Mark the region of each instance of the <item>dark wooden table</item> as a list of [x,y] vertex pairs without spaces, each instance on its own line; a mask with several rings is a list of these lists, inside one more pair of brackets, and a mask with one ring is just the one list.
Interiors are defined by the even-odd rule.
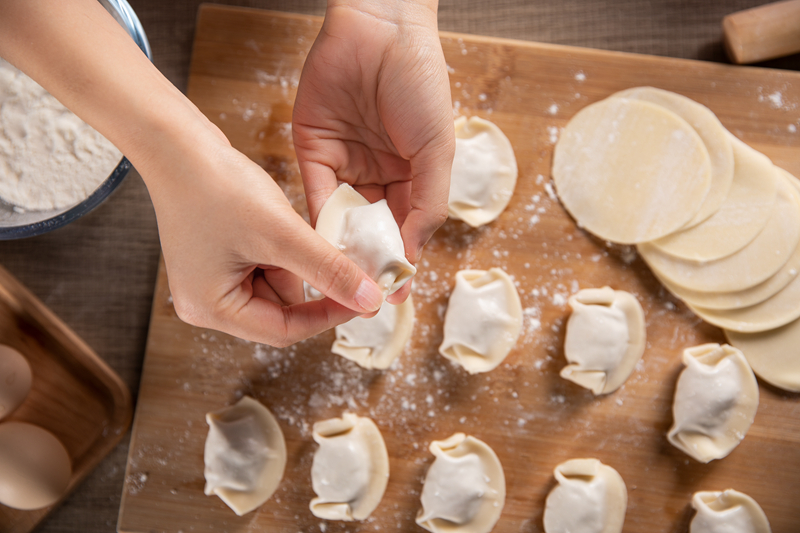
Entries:
[[[86,217],[50,234],[21,241],[0,242],[0,262],[93,347],[122,377],[135,396],[138,386],[159,252],[159,243],[154,213],[146,189],[135,170],[108,201]],[[439,19],[442,30],[640,53],[726,62],[721,42],[721,20],[724,15],[765,2],[755,0],[441,0]],[[115,531],[128,448],[128,437],[44,524],[40,531],[87,533]],[[180,89],[185,91],[198,0],[129,0],[142,22],[152,45],[155,64]],[[319,15],[324,15],[324,0],[267,0],[222,3]],[[800,55],[764,64],[776,68],[800,69]]]

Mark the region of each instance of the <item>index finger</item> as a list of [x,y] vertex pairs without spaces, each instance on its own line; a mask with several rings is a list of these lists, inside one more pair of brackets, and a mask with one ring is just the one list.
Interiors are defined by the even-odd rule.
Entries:
[[414,264],[419,260],[423,247],[434,233],[447,219],[450,177],[455,149],[454,133],[451,129],[441,133],[435,140],[427,145],[411,159],[412,184],[410,198],[410,210],[401,228],[401,233],[405,246],[406,257]]
[[324,204],[338,186],[337,178],[333,169],[321,163],[305,160],[298,160],[304,187],[311,225],[315,228],[318,215]]
[[351,310],[329,298],[286,306],[282,306],[265,299],[253,297],[235,315],[225,322],[226,332],[245,339],[278,347],[285,347],[325,331],[359,316],[359,312]]

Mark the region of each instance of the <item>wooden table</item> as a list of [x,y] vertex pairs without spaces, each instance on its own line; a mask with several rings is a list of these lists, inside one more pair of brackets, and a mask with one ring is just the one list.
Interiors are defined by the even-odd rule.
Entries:
[[[155,219],[146,189],[136,172],[132,172],[117,192],[96,211],[69,226],[43,236],[21,241],[0,243],[0,261],[88,343],[120,374],[135,396],[138,387],[159,250]],[[442,0],[440,6],[440,30],[461,32],[642,53],[726,62],[721,42],[720,20],[725,14],[763,3],[758,0],[665,0],[659,3],[642,0]],[[127,453],[127,438],[44,525],[40,531],[93,533],[115,531]],[[198,0],[130,0],[150,39],[155,63],[178,88],[185,89]],[[323,0],[220,2],[224,3],[320,15],[324,14]],[[800,56],[768,62],[765,66],[800,70]]]

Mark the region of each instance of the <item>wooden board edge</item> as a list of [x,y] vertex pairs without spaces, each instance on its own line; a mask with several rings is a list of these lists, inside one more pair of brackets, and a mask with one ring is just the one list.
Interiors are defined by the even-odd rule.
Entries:
[[230,12],[234,11],[252,13],[279,18],[295,20],[315,20],[321,23],[325,17],[291,12],[264,9],[240,6],[229,6],[220,4],[216,4],[212,2],[204,2],[198,7],[197,22],[198,27],[201,22],[201,17],[208,16],[214,12]]
[[[594,56],[664,62],[680,65],[685,67],[701,65],[705,68],[717,68],[727,71],[739,71],[743,69],[755,72],[773,72],[777,70],[790,77],[797,77],[800,84],[800,72],[762,67],[737,65],[696,59],[689,59],[601,49],[500,37],[447,31],[439,31],[440,38],[454,39],[467,39],[472,42],[521,47],[565,53],[579,53]],[[239,12],[256,13],[260,15],[287,20],[298,21],[305,21],[310,20],[321,24],[325,17],[297,13],[238,6],[229,6],[212,3],[203,3],[198,7],[197,27],[201,26],[203,17],[221,13]],[[192,53],[189,69],[192,72],[194,59]],[[197,30],[193,42],[193,47],[197,39]]]
[[[137,409],[133,417],[130,442],[128,455],[126,460],[125,473],[117,519],[116,530],[120,533],[144,533],[143,531],[131,528],[125,523],[126,517],[124,513],[128,496],[129,480],[133,472],[131,467],[132,463],[131,459],[136,447],[138,434],[137,429],[140,422],[140,411]],[[163,252],[160,253],[152,301],[144,356],[141,375],[144,378],[148,360],[154,348],[152,332],[156,324],[158,313],[158,297],[164,284],[168,284],[165,262]],[[140,379],[140,391],[144,383],[144,379]]]

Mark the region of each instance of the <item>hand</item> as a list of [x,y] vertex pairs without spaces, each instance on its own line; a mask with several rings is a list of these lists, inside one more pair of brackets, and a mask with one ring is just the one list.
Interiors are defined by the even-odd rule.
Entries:
[[[277,346],[285,346],[349,320],[358,315],[378,309],[382,300],[380,289],[354,264],[320,237],[292,208],[282,191],[261,168],[229,145],[222,133],[198,112],[191,120],[195,136],[163,143],[170,148],[156,154],[138,167],[148,182],[157,216],[164,255],[176,312],[183,320],[195,325],[217,329],[245,338]],[[320,301],[305,303],[301,278],[306,279],[329,297]]]
[[[414,264],[419,260],[423,246],[446,219],[450,176],[455,144],[451,100],[445,62],[437,30],[436,3],[428,0],[372,2],[368,0],[330,0],[322,29],[307,58],[299,84],[293,115],[293,138],[313,225],[321,207],[337,186],[337,180],[351,184],[372,203],[385,197],[401,229],[407,258]],[[410,291],[410,283],[388,298],[393,303],[403,302]]]

